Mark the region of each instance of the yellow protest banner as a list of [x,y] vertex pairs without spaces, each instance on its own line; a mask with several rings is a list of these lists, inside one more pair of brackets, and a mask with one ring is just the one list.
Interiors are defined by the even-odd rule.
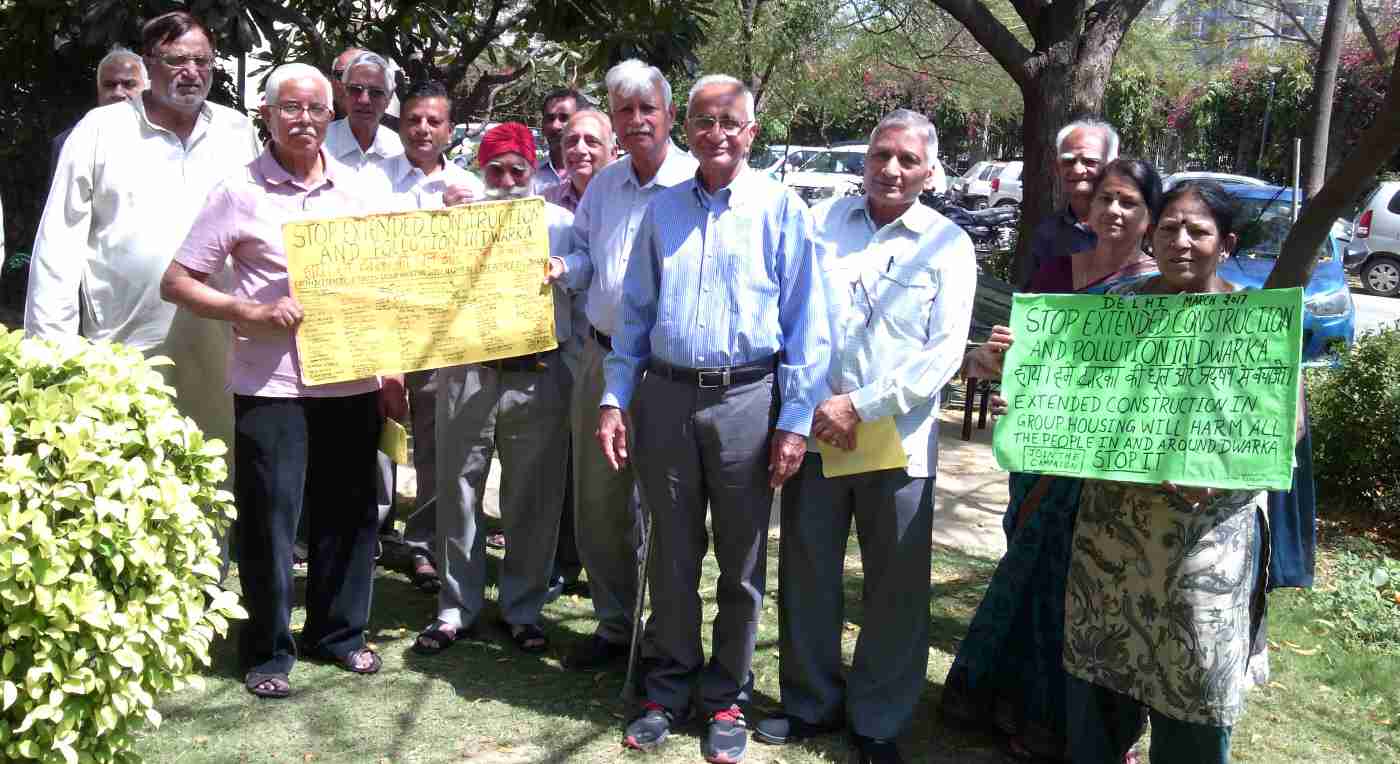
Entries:
[[296,222],[283,225],[292,295],[302,306],[305,314],[296,336],[303,383],[320,384],[525,355],[555,348],[553,289],[542,284],[550,252],[542,198],[533,197],[517,200],[479,203],[449,208]]

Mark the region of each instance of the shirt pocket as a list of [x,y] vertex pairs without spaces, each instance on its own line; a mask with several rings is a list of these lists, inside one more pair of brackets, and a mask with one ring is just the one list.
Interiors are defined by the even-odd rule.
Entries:
[[919,268],[895,268],[878,274],[873,292],[874,314],[894,337],[915,339],[922,343],[927,339],[929,320],[933,304],[939,290],[939,281],[932,272]]

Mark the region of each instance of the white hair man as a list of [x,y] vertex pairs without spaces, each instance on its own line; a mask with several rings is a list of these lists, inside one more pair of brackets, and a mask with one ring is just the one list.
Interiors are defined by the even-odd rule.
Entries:
[[[124,47],[116,46],[101,59],[96,70],[96,94],[97,108],[123,101],[146,89],[149,79],[146,68],[140,55]],[[53,139],[51,148],[50,179],[54,176],[62,148],[73,128],[69,127]]]
[[342,57],[355,50],[341,72],[340,83],[345,96],[346,116],[331,123],[326,133],[325,148],[337,160],[357,171],[373,166],[382,172],[385,165],[404,151],[400,137],[391,129],[382,125],[381,121],[394,94],[395,84],[390,64],[381,56],[373,52],[351,49],[343,53]]
[[649,202],[659,193],[693,178],[698,163],[669,140],[675,114],[669,83],[657,68],[631,58],[608,70],[606,81],[612,130],[628,154],[627,160],[614,162],[596,173],[576,207],[572,252],[563,258],[551,258],[551,278],[559,278],[573,294],[583,293],[588,326],[579,328],[588,337],[575,381],[571,414],[574,461],[575,528],[579,552],[587,577],[598,627],[592,637],[578,644],[566,658],[565,665],[577,670],[594,670],[628,654],[633,627],[632,618],[638,590],[638,555],[641,529],[639,510],[633,497],[635,478],[630,466],[614,472],[595,448],[589,447],[604,386],[603,361],[613,345],[611,336],[621,328],[623,280],[641,220]]
[[[620,329],[605,365],[606,388],[599,406],[597,440],[614,470],[629,462],[629,434],[639,455],[636,477],[650,515],[650,542],[656,565],[649,571],[654,607],[643,646],[645,703],[625,731],[624,745],[647,751],[664,741],[674,720],[687,717],[694,695],[709,726],[700,750],[708,762],[737,762],[744,756],[748,739],[742,706],[750,700],[754,643],[763,600],[768,525],[774,491],[799,469],[829,358],[827,309],[806,205],[781,183],[746,167],[756,131],[753,94],[733,76],[711,75],[699,79],[689,94],[686,135],[698,160],[698,172],[687,181],[654,197],[642,219],[624,281]],[[720,570],[712,652],[707,664],[701,642],[702,610],[697,588],[708,543],[707,506]]]
[[[812,437],[841,450],[871,445],[856,439],[858,425],[893,419],[908,466],[842,477],[824,477],[821,455],[809,451],[798,474],[783,491],[780,599],[782,713],[757,723],[756,738],[777,744],[849,726],[855,762],[885,764],[902,761],[893,741],[908,728],[924,686],[928,655],[931,539],[940,391],[956,372],[968,336],[977,275],[974,251],[967,234],[917,199],[932,183],[937,140],[933,125],[921,114],[900,108],[883,118],[871,134],[864,168],[864,195],[826,201],[813,210],[822,274],[831,308],[831,363],[812,423]],[[852,519],[863,547],[882,551],[864,558],[863,621],[852,668],[842,681],[842,565]]]
[[1118,156],[1119,136],[1111,125],[1100,120],[1087,118],[1074,121],[1061,128],[1056,137],[1056,160],[1057,178],[1065,207],[1037,226],[1033,234],[1031,250],[1033,267],[1029,282],[1022,284],[1023,290],[1038,292],[1074,292],[1069,255],[1093,249],[1097,240],[1089,225],[1088,217],[1094,187],[1104,167]]
[[65,145],[39,227],[30,269],[25,317],[26,333],[44,337],[75,335],[126,343],[150,354],[169,355],[177,364],[162,369],[177,393],[177,405],[206,431],[232,447],[232,402],[222,387],[229,338],[227,326],[203,320],[160,299],[159,280],[213,185],[257,157],[261,146],[251,121],[241,113],[205,101],[212,81],[213,45],[209,32],[196,17],[179,10],[153,18],[143,29],[143,49],[151,87],[136,96],[89,112],[74,128]]

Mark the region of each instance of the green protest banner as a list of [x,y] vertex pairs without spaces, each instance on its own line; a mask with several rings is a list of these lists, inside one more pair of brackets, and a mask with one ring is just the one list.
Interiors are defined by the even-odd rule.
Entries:
[[1291,483],[1301,346],[1302,292],[1299,288],[1228,293],[1125,297],[1105,295],[1015,295],[1011,317],[1014,341],[1005,360],[1001,391],[1009,409],[996,425],[993,447],[999,464],[1007,470],[1144,483],[1167,481],[1190,486],[1289,489]]

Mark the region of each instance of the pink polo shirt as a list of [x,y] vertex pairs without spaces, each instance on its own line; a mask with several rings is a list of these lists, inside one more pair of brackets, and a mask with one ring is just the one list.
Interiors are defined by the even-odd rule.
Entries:
[[[213,188],[174,260],[193,271],[210,274],[221,272],[227,258],[232,260],[235,297],[268,304],[290,294],[282,225],[292,221],[365,214],[371,211],[366,202],[374,198],[371,192],[358,188],[355,173],[322,151],[325,168],[324,179],[308,188],[290,176],[266,147],[254,161]],[[374,377],[349,382],[310,386],[301,383],[300,362],[292,331],[262,332],[247,337],[236,328],[230,353],[228,391],[238,395],[281,398],[346,396],[379,390],[380,380]]]

